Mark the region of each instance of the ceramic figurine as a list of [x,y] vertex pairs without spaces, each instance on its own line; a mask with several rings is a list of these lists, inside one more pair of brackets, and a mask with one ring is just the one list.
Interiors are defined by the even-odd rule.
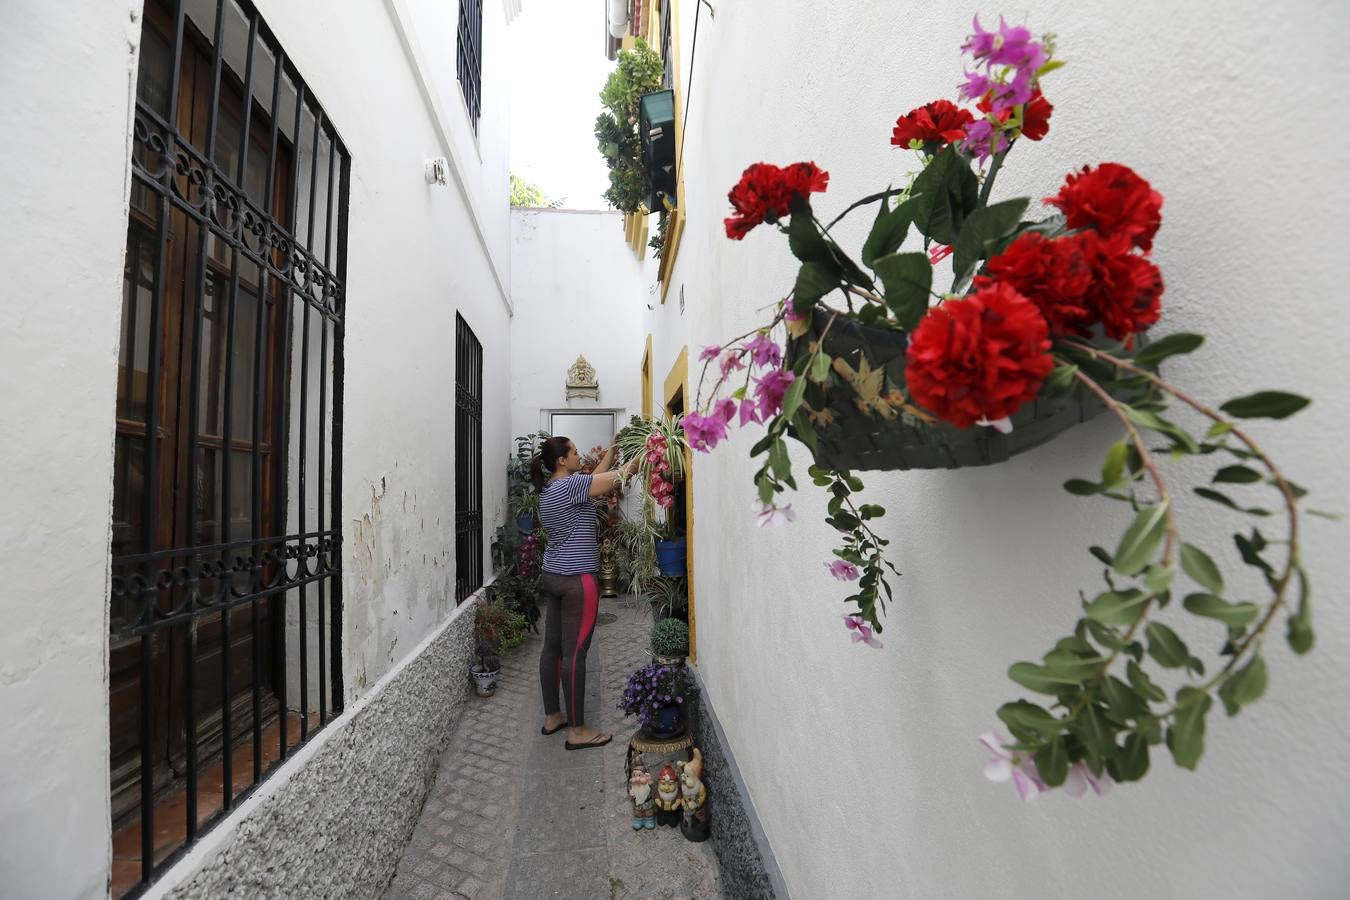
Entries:
[[657,823],[662,825],[675,826],[679,823],[681,800],[678,777],[675,768],[669,764],[665,764],[658,773],[657,791],[658,795],[656,813]]
[[692,760],[680,765],[680,782],[682,817],[680,824],[681,833],[688,841],[699,842],[707,840],[710,833],[710,824],[707,807],[707,789],[702,781],[703,765],[702,753],[696,748],[692,748]]
[[655,829],[655,813],[656,801],[652,792],[652,777],[645,769],[637,768],[632,773],[629,792],[633,802],[633,813],[632,826],[634,830],[649,829]]

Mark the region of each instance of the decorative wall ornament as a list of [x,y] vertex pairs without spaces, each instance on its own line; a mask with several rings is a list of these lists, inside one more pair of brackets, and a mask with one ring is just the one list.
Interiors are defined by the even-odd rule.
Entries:
[[587,362],[582,354],[577,359],[568,370],[566,378],[565,391],[565,398],[569,400],[580,397],[599,400],[599,386],[594,367]]

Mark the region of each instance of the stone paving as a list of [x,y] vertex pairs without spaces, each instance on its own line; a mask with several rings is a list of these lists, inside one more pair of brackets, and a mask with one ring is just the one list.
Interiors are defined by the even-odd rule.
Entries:
[[629,672],[649,661],[646,650],[651,620],[646,604],[630,599],[601,601],[602,618],[588,656],[587,719],[616,738],[602,750],[565,751],[565,732],[541,736],[542,702],[538,695],[536,668],[541,642],[535,637],[503,661],[503,675],[494,698],[472,698],[452,737],[410,843],[384,896],[389,900],[424,898],[612,900],[711,900],[722,898],[711,844],[686,842],[675,827],[634,833],[623,771],[627,741],[637,725],[615,707]]

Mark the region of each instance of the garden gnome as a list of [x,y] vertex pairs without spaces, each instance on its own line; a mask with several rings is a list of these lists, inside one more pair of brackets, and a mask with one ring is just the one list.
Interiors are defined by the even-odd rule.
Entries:
[[683,812],[680,828],[683,837],[693,842],[701,842],[708,839],[710,832],[710,825],[706,803],[708,790],[702,781],[703,763],[701,752],[694,747],[691,761],[680,766],[681,786],[681,805]]
[[637,768],[632,773],[629,792],[633,802],[633,813],[632,826],[634,830],[649,829],[655,829],[655,811],[656,801],[652,792],[652,778],[649,772],[641,768]]
[[657,788],[658,795],[656,815],[658,824],[671,826],[679,824],[681,800],[678,777],[675,769],[671,764],[666,764],[659,770]]

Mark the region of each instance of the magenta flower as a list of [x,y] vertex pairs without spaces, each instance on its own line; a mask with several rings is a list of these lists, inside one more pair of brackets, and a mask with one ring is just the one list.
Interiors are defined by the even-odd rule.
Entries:
[[1084,761],[1079,760],[1071,766],[1063,786],[1065,792],[1076,798],[1081,797],[1089,785],[1098,796],[1103,796],[1109,792],[1115,783],[1110,775],[1104,771],[1100,777],[1094,776]]
[[881,641],[874,634],[872,628],[865,624],[861,615],[856,613],[843,617],[847,629],[852,632],[851,638],[854,643],[862,642],[871,647],[880,649],[883,645]]
[[836,579],[843,581],[851,581],[860,578],[860,572],[857,567],[853,564],[841,559],[836,559],[826,564],[829,571]]
[[761,367],[766,366],[776,368],[782,363],[782,349],[766,334],[760,333],[752,340],[743,345],[743,350],[751,352],[754,365]]
[[761,421],[769,419],[776,415],[781,408],[782,398],[796,377],[791,371],[775,369],[758,380],[756,387],[756,397],[758,402],[759,414]]
[[729,353],[721,359],[720,365],[722,376],[725,378],[733,371],[746,368],[740,358],[740,354],[733,353]]
[[748,399],[744,399],[740,401],[738,420],[738,424],[743,427],[751,421],[760,422],[759,413],[755,401]]
[[721,347],[714,345],[708,345],[701,350],[699,356],[699,361],[705,363],[713,359],[717,358],[721,351]]
[[985,777],[996,783],[1006,782],[1011,779],[1023,800],[1030,800],[1048,788],[1037,773],[1031,758],[1011,753],[1004,747],[1005,741],[997,732],[989,731],[980,735],[980,741],[995,754],[986,763],[984,769]]
[[988,76],[978,72],[965,72],[966,81],[958,86],[958,94],[965,99],[978,100],[988,92],[994,83]]
[[772,504],[763,504],[758,513],[758,523],[760,527],[785,524],[795,521],[796,515],[789,504],[782,507],[778,507]]
[[991,156],[1003,151],[1008,145],[1008,140],[1005,134],[998,130],[986,119],[979,119],[966,127],[966,137],[962,144],[965,151],[976,158],[982,165]]
[[701,452],[706,452],[716,446],[717,443],[727,437],[726,422],[715,416],[705,416],[693,411],[680,420],[691,448]]
[[714,417],[721,420],[724,424],[728,424],[737,415],[737,406],[736,401],[730,398],[722,398],[715,403],[713,413]]

